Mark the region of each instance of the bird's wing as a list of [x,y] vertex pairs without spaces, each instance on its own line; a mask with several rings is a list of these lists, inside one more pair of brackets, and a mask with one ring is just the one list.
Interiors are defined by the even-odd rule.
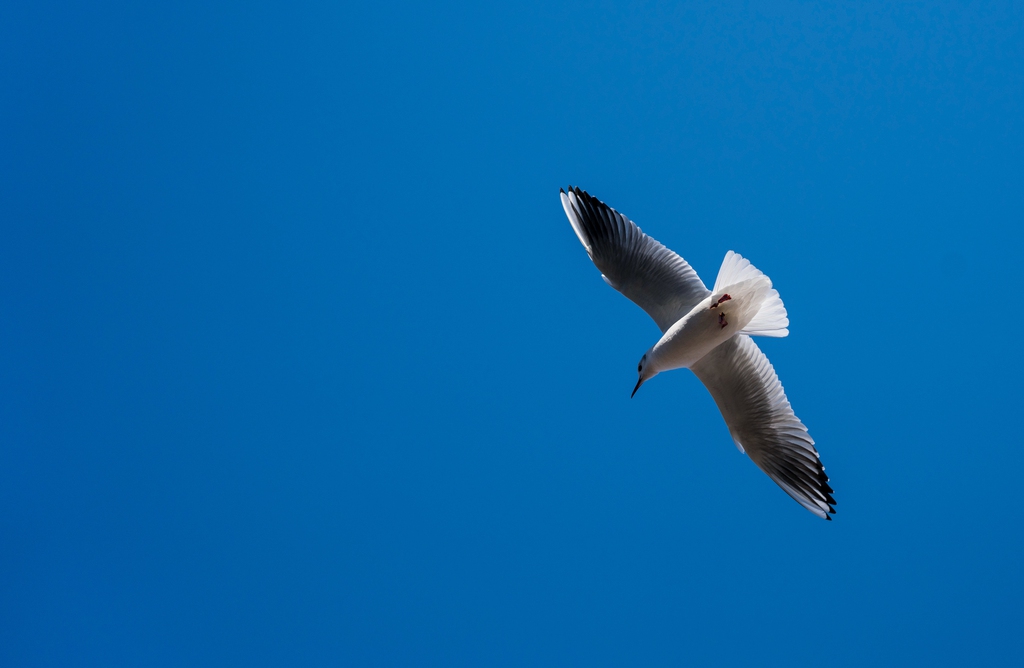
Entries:
[[626,217],[579,188],[570,187],[568,192],[560,191],[564,210],[577,236],[607,283],[638,305],[652,317],[663,332],[711,293],[686,261],[677,254],[642,232],[639,227]]
[[716,402],[737,445],[748,454],[755,464],[801,505],[821,518],[830,519],[829,514],[835,512],[831,488],[812,439],[803,424],[795,415],[773,368],[767,358],[749,336],[738,334],[715,348],[691,368],[708,389]]

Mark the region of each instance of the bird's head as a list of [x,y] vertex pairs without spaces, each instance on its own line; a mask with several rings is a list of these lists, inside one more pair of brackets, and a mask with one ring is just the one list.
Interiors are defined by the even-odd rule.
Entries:
[[658,372],[650,362],[650,351],[645,353],[638,364],[637,368],[638,376],[638,381],[631,395],[631,399],[643,383],[655,376]]

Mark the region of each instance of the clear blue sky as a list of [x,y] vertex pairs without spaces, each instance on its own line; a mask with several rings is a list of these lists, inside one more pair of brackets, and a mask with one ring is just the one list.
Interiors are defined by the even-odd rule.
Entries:
[[[1021,519],[1021,226],[1024,215],[1024,11],[1019,3],[714,3],[335,4],[8,2],[0,13],[0,663],[6,666],[137,665],[733,665],[737,666],[998,665],[1021,660],[1024,617]],[[791,314],[790,338],[761,342],[818,446],[837,493],[836,521],[825,523],[799,507],[737,451],[708,393],[687,370],[659,376],[630,400],[637,360],[659,334],[647,315],[603,284],[568,225],[556,195],[568,183],[589,189],[688,259],[710,284],[727,249],[740,251],[773,278]]]

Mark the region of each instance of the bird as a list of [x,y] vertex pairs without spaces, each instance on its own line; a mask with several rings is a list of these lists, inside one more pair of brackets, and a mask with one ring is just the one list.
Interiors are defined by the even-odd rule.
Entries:
[[631,396],[658,373],[688,367],[710,392],[737,447],[794,500],[817,517],[830,520],[835,512],[833,492],[813,440],[794,411],[770,362],[751,337],[786,337],[789,325],[787,310],[769,278],[743,257],[731,250],[726,253],[711,291],[682,257],[646,234],[630,219],[580,188],[569,186],[568,190],[560,189],[561,203],[572,228],[606,283],[642,308],[663,332],[661,338],[643,354],[637,367],[638,379]]

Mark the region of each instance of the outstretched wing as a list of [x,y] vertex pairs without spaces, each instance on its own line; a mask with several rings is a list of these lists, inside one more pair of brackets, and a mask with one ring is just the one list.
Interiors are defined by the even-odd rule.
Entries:
[[663,332],[711,293],[686,261],[677,254],[642,232],[639,227],[626,217],[584,191],[570,186],[568,192],[560,191],[563,208],[577,236],[607,283],[638,305],[651,316]]
[[812,439],[803,424],[795,415],[770,362],[749,336],[738,334],[714,349],[691,368],[708,389],[716,402],[737,445],[748,454],[755,464],[801,505],[818,516],[830,520],[829,514],[835,512],[831,488]]

